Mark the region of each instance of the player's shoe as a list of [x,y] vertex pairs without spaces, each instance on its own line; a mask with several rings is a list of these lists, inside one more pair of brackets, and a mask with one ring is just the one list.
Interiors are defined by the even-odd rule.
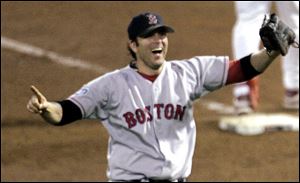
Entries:
[[297,90],[295,91],[286,91],[284,97],[283,103],[283,107],[286,109],[297,110],[299,110],[299,91]]
[[253,112],[254,111],[252,107],[251,106],[251,102],[250,95],[244,95],[242,96],[234,97],[233,102],[235,112],[237,115],[248,114]]

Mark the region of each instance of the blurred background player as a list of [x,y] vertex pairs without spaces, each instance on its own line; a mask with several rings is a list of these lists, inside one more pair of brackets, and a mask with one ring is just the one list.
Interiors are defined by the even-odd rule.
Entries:
[[[272,5],[272,1],[235,1],[236,22],[233,28],[232,45],[233,43],[233,54],[234,58],[240,58],[243,56],[258,50],[260,45],[260,39],[258,35],[258,32],[261,25],[261,21],[264,17],[264,15],[269,13]],[[287,109],[299,109],[299,50],[291,47],[287,55],[282,58],[282,64],[283,84],[285,92],[283,99],[283,107]],[[249,81],[235,85],[233,89],[233,103],[237,114],[245,114],[250,113],[256,110],[259,102],[259,79],[258,76]],[[274,2],[278,13],[282,20],[294,30],[296,34],[296,39],[299,43],[299,1],[281,1],[279,2]]]

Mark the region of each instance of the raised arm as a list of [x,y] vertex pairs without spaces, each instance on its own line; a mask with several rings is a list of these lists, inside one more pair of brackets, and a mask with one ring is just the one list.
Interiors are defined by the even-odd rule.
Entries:
[[264,72],[265,70],[275,59],[277,57],[280,55],[280,51],[271,51],[269,54],[268,51],[265,49],[261,49],[263,50],[259,50],[259,51],[252,54],[250,60],[251,64],[256,71],[260,73]]
[[262,26],[260,30],[260,36],[263,44],[265,48],[242,58],[236,61],[231,61],[229,64],[229,69],[226,84],[230,84],[235,83],[246,81],[265,71],[266,68],[274,61],[276,57],[280,55],[285,56],[288,52],[290,45],[294,45],[294,47],[299,47],[298,43],[295,40],[296,37],[294,31],[286,25],[281,21],[279,19],[276,14],[272,14],[269,18],[265,17]]

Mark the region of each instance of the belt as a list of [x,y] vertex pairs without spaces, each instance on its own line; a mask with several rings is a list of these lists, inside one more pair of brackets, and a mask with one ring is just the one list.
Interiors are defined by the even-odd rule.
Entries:
[[142,179],[130,180],[127,182],[159,182],[157,183],[162,182],[187,182],[186,178],[181,178],[173,180],[161,179],[154,179],[148,178],[144,178]]

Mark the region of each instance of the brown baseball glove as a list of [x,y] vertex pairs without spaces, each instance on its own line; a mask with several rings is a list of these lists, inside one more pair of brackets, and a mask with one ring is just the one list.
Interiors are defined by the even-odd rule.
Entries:
[[267,50],[269,54],[272,50],[277,50],[281,52],[281,55],[285,56],[288,52],[289,47],[292,43],[294,46],[299,48],[299,44],[295,41],[296,36],[293,30],[280,20],[277,15],[274,13],[269,16],[268,18],[265,14],[265,17],[263,21],[263,23],[259,32],[262,41],[264,46]]

